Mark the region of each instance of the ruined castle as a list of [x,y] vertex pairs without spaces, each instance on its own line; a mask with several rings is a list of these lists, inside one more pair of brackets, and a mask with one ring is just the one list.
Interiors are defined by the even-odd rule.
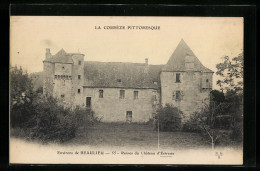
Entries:
[[204,103],[208,103],[210,92],[212,89],[212,81],[213,71],[202,65],[202,64],[185,42],[181,40],[177,47],[165,65],[149,65],[147,57],[144,63],[105,62],[98,62],[84,61],[84,54],[76,53],[68,53],[62,49],[55,55],[51,54],[50,49],[46,49],[46,57],[43,62],[44,68],[44,81],[43,92],[45,96],[54,96],[66,105],[79,106],[91,109],[105,122],[123,122],[127,121],[138,122],[144,122],[149,120],[159,104],[164,105],[168,103],[178,107],[184,114],[188,118],[193,112],[202,108]]

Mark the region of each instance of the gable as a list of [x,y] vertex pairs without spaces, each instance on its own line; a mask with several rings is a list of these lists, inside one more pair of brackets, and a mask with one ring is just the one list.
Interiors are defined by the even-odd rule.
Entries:
[[213,72],[213,71],[209,69],[202,65],[202,64],[189,47],[184,41],[183,39],[182,39],[173,53],[169,59],[167,63],[163,68],[162,70],[165,71],[198,71],[209,72]]
[[66,53],[64,49],[62,49],[54,55],[49,58],[45,59],[43,62],[59,63],[71,63],[71,64],[73,63],[72,56],[71,54]]

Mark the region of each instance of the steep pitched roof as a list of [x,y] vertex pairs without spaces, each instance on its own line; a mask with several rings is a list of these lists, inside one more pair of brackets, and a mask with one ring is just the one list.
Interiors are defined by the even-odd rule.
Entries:
[[[89,62],[85,62],[84,70],[85,82],[84,86],[91,87],[106,87],[129,88],[149,88],[158,89],[160,85],[158,84],[160,83],[159,78],[159,74],[163,66],[164,65],[148,65],[140,63],[132,63],[110,62],[93,62],[87,61]],[[157,85],[153,83],[157,81]]]
[[173,53],[165,66],[164,66],[162,70],[165,71],[186,71],[187,69],[185,66],[185,57],[188,56],[192,56],[194,60],[194,65],[193,69],[190,70],[193,71],[198,71],[209,72],[213,72],[213,71],[209,69],[202,65],[202,64],[189,47],[185,42],[183,39],[182,39]]
[[60,63],[73,63],[72,56],[72,54],[66,53],[67,52],[63,49],[61,49],[61,50],[51,57],[44,60],[44,62]]

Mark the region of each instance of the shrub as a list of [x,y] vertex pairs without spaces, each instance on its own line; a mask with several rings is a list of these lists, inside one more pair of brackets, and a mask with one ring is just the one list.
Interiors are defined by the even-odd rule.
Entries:
[[240,122],[234,122],[234,123],[231,128],[232,132],[231,135],[231,139],[238,142],[242,142],[243,138],[243,123],[242,121]]
[[[82,109],[79,107],[77,107],[73,110],[69,108],[64,108],[63,106],[59,106],[57,100],[50,97],[46,99],[40,98],[34,101],[32,105],[27,107],[27,111],[29,112],[31,117],[26,120],[20,120],[18,127],[23,129],[28,130],[28,136],[33,139],[37,139],[41,140],[45,142],[52,141],[64,142],[74,137],[78,128],[82,127],[87,128],[85,127],[93,123],[97,120],[94,116],[94,112],[91,110]],[[15,113],[11,113],[11,115],[15,115],[18,113],[22,116],[24,115],[24,111],[18,108]],[[18,116],[21,118],[23,117]]]
[[230,128],[232,122],[232,118],[231,115],[219,115],[217,116],[216,116],[214,124],[214,128],[221,129],[226,129],[226,130]]
[[[158,110],[157,108],[155,119],[158,121],[159,118],[159,127],[160,131],[174,131],[181,130],[181,115],[184,113],[178,109],[179,108],[172,106],[174,105],[167,104],[163,107],[161,106]],[[156,126],[157,130],[158,128],[158,122],[155,122]]]
[[189,121],[187,121],[187,122],[183,124],[182,130],[185,132],[189,132],[200,133],[201,131],[201,130],[200,126],[196,123]]

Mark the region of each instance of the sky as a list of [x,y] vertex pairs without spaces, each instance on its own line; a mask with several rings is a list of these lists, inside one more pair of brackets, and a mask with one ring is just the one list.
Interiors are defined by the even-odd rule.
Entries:
[[[216,72],[216,64],[222,61],[222,57],[226,55],[234,57],[243,51],[243,17],[109,17],[57,16],[11,16],[10,23],[10,66],[21,66],[30,73],[43,71],[43,61],[45,57],[46,48],[50,48],[52,55],[56,54],[62,48],[69,53],[81,53],[85,54],[85,61],[122,62],[144,63],[146,57],[149,59],[149,64],[166,64],[179,42],[183,39],[188,45],[202,63],[203,65]],[[127,29],[130,26],[160,26],[160,30],[151,30]],[[125,26],[125,29],[104,29],[105,26]],[[220,89],[215,85],[218,78],[215,73],[213,76],[213,89]],[[102,29],[94,29],[100,27]]]

